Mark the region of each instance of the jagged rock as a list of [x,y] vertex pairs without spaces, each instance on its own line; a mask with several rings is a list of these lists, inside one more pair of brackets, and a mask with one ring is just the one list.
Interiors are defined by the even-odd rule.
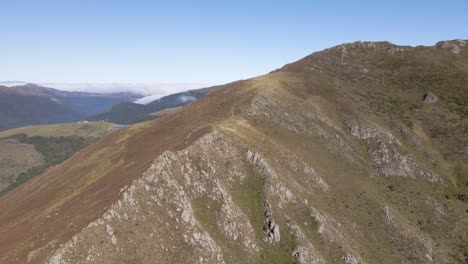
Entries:
[[368,152],[374,162],[374,168],[378,171],[388,176],[401,176],[413,178],[421,178],[431,182],[445,184],[438,174],[428,168],[413,155],[409,153],[397,138],[389,131],[383,127],[371,122],[358,121],[354,120],[351,120],[347,122],[348,124],[349,130],[352,135],[362,140],[365,140],[368,146]]
[[306,236],[302,231],[300,227],[294,223],[289,223],[288,226],[291,230],[291,234],[296,238],[298,244],[291,253],[294,258],[301,264],[321,264],[326,263],[323,257],[319,253],[313,244],[308,240]]
[[413,254],[412,258],[421,258],[418,260],[415,259],[415,263],[432,263],[436,255],[439,260],[444,260],[439,263],[448,263],[444,256],[438,256],[440,253],[440,248],[437,247],[432,237],[421,231],[421,229],[415,226],[403,215],[396,209],[391,207],[385,204],[383,208],[384,214],[384,219],[389,228],[393,230],[394,233],[389,233],[389,236],[395,236],[399,234],[400,243],[411,243],[412,247],[421,253],[417,256],[413,252],[409,252],[409,254]]
[[248,149],[247,156],[248,158],[251,163],[255,165],[259,164],[261,162],[261,158],[259,154],[256,153],[249,150]]
[[424,102],[427,103],[435,103],[440,101],[440,100],[436,95],[431,92],[427,92],[423,97]]
[[265,239],[266,241],[272,243],[281,241],[280,240],[280,236],[279,225],[275,223],[273,219],[271,218],[266,218],[265,233]]
[[346,254],[342,256],[342,260],[344,264],[357,264],[359,263],[357,259],[353,256],[349,254]]
[[442,41],[437,43],[436,46],[444,49],[448,49],[451,52],[455,54],[460,54],[465,46],[468,45],[467,41],[463,40],[452,40],[450,41]]
[[400,47],[389,47],[387,51],[392,54],[399,53],[404,51],[404,49]]

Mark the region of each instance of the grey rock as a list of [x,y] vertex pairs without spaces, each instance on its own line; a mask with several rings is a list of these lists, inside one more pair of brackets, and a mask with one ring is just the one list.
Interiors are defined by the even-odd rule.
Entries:
[[441,48],[446,49],[455,54],[459,54],[462,53],[463,48],[468,44],[466,40],[462,40],[458,39],[459,40],[444,41],[438,42],[436,45],[436,46]]
[[394,54],[399,53],[404,51],[404,49],[399,47],[391,47],[387,49],[387,53],[388,52],[392,54]]
[[266,219],[265,232],[265,241],[271,243],[280,241],[280,236],[279,225],[275,223],[273,219],[269,218]]
[[436,95],[431,92],[427,92],[423,97],[424,102],[427,103],[435,103],[440,101],[440,100]]

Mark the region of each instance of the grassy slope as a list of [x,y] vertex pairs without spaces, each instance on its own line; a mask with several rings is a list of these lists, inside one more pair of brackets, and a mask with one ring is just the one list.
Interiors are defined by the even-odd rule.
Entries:
[[[99,140],[76,154],[63,163],[52,168],[39,177],[34,178],[26,184],[0,198],[1,219],[3,224],[0,228],[3,232],[8,230],[12,235],[4,236],[0,242],[1,252],[9,252],[8,256],[2,255],[1,260],[6,263],[11,262],[17,255],[24,259],[32,248],[45,246],[50,239],[65,240],[103,212],[103,208],[111,202],[117,199],[121,189],[146,170],[156,156],[168,149],[179,149],[206,133],[206,125],[200,127],[200,120],[198,116],[182,115],[176,113],[169,118],[136,125],[116,132]],[[29,193],[28,202],[16,203],[24,197],[22,193]],[[33,228],[34,232],[27,234],[23,232],[26,227]],[[46,221],[37,220],[38,212],[39,218],[50,219]],[[43,239],[41,234],[46,234],[47,238]],[[66,219],[57,216],[67,215]],[[17,248],[18,243],[24,245]],[[193,136],[186,138],[188,134]]]
[[0,132],[0,138],[5,138],[17,134],[25,134],[29,136],[55,137],[66,136],[75,136],[89,138],[98,138],[108,134],[110,130],[115,124],[110,123],[106,122],[91,122],[87,123],[75,123],[55,124],[47,125],[27,126],[8,130]]
[[[385,227],[382,223],[379,205],[389,203],[420,229],[429,232],[444,247],[450,246],[456,259],[464,250],[459,248],[465,238],[447,237],[446,227],[438,228],[430,212],[423,211],[427,197],[433,198],[445,208],[451,208],[448,217],[461,218],[465,205],[453,197],[460,193],[466,193],[466,168],[462,161],[467,157],[460,151],[467,143],[465,105],[466,86],[461,86],[462,82],[452,81],[443,69],[452,70],[464,81],[468,75],[462,65],[467,65],[467,56],[456,57],[448,51],[433,48],[417,49],[396,59],[387,53],[386,43],[375,54],[360,48],[355,55],[372,73],[370,80],[364,72],[354,72],[334,62],[341,57],[339,49],[319,54],[283,68],[280,72],[233,84],[211,94],[206,98],[168,117],[130,127],[99,140],[68,160],[0,199],[0,232],[8,235],[0,238],[0,260],[8,264],[16,258],[25,259],[30,251],[43,247],[50,241],[56,241],[49,250],[55,248],[58,243],[68,240],[91,221],[101,216],[107,206],[119,198],[120,190],[147,169],[155,157],[167,150],[181,150],[214,126],[232,132],[256,147],[274,161],[278,149],[290,151],[314,166],[333,188],[333,195],[324,196],[296,187],[317,208],[342,221],[344,226],[350,226],[355,221],[365,226],[360,243],[367,253],[365,257],[378,262],[402,261],[403,256],[387,240],[377,243],[369,238],[373,233],[382,239],[396,232]],[[236,118],[249,117],[246,112],[253,97],[259,94],[276,100],[287,106],[294,119],[298,112],[313,112],[316,105],[345,130],[341,116],[354,115],[377,122],[393,132],[406,147],[427,162],[427,155],[436,159],[437,166],[433,167],[447,183],[446,188],[419,180],[397,177],[372,177],[343,161],[339,149],[335,154],[327,151],[327,142],[316,135],[306,136],[294,135],[284,127],[279,127],[268,118],[249,119],[252,126],[241,125]],[[258,212],[261,181],[251,177],[246,195],[238,194],[236,200],[240,201],[255,226],[260,225]],[[274,256],[291,261],[289,252],[279,252],[274,249],[290,249],[293,243],[286,235],[278,248],[266,248],[260,258]],[[422,95],[429,88],[444,100],[439,105],[424,105],[421,101]],[[427,85],[425,74],[435,67],[444,82]],[[420,150],[404,133],[409,128],[424,143]],[[366,153],[364,144],[349,136],[344,139],[361,153]],[[330,257],[333,261],[334,248],[317,238],[317,247],[323,252],[330,251]],[[307,221],[299,208],[294,208],[287,212],[301,223]],[[392,67],[398,70],[409,68],[402,77],[388,74]],[[287,179],[296,175],[280,175],[293,187],[296,183]],[[400,250],[411,249],[412,245],[402,243]],[[286,161],[278,160],[278,170],[288,171],[281,167]],[[317,235],[311,232],[305,234],[312,239]],[[319,63],[320,71],[311,69]],[[287,220],[279,218],[282,227]],[[40,253],[44,259],[48,251]],[[445,120],[451,116],[450,124]],[[463,99],[449,99],[456,96]]]
[[114,124],[102,122],[95,122],[93,123],[73,123],[46,125],[30,126],[12,129],[0,132],[0,139],[11,137],[16,139],[13,141],[5,139],[0,141],[0,179],[1,183],[0,196],[13,189],[39,174],[48,168],[63,161],[97,138],[99,138],[109,133]]
[[29,144],[24,144],[15,142],[11,142],[7,140],[0,140],[0,193],[10,185],[19,174],[28,170],[35,166],[39,166],[44,164],[44,159],[43,155],[36,150],[33,145]]

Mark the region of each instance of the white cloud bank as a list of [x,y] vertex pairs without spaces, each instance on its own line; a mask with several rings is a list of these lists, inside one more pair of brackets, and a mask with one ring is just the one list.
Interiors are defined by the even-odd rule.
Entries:
[[[191,83],[84,83],[39,83],[31,82],[38,85],[65,91],[72,91],[96,93],[104,93],[131,92],[143,95],[144,97],[135,101],[136,103],[145,104],[170,94],[181,92],[193,89],[209,87],[215,84]],[[4,82],[0,82],[0,85],[9,86],[23,85],[29,82],[17,81],[6,81]],[[182,100],[187,100],[187,98],[183,98]]]
[[[149,95],[151,96],[146,96],[137,100],[134,101],[134,103],[143,104],[147,104],[158,99],[162,97],[161,95]],[[196,101],[197,99],[193,96],[182,95],[177,98],[178,101],[185,103],[185,102]],[[186,91],[185,89],[184,91]]]
[[169,94],[180,92],[192,89],[202,88],[212,86],[212,84],[192,83],[40,83],[37,85],[68,91],[75,91],[99,93],[131,92],[132,92],[148,96],[151,95],[159,95],[163,96]]

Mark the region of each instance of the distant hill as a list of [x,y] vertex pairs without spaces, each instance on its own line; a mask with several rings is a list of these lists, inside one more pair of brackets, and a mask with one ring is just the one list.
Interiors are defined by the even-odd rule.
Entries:
[[13,80],[15,81],[0,81],[0,86],[9,86],[7,87],[14,86],[19,86],[28,84],[28,82]]
[[50,97],[46,96],[23,93],[16,91],[6,87],[0,87],[0,129],[4,129],[18,127],[26,125],[37,124],[58,123],[79,120],[83,115],[66,106]]
[[224,86],[213,86],[213,87],[191,90],[184,92],[177,93],[166,96],[145,105],[135,103],[127,102],[115,105],[108,111],[101,114],[90,117],[88,120],[99,121],[104,121],[121,124],[133,124],[158,118],[162,115],[156,113],[162,110],[170,108],[177,108],[198,100],[211,92]]
[[61,91],[32,84],[8,87],[6,86],[0,86],[0,130],[29,125],[60,123],[77,121],[91,115],[103,112],[115,105],[119,103],[132,101],[142,96],[131,93],[100,94],[90,93]]
[[112,128],[116,126],[116,124],[105,122],[82,122],[78,123],[69,123],[55,124],[45,125],[27,126],[8,130],[0,132],[0,139],[8,137],[17,134],[25,134],[30,137],[35,136],[49,137],[72,136],[76,136],[88,138],[96,138],[101,137],[109,133]]

